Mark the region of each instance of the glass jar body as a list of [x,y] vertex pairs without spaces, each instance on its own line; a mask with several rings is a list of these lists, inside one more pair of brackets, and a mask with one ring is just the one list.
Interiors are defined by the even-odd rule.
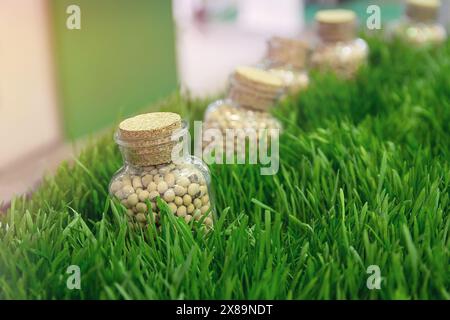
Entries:
[[388,34],[392,37],[403,39],[405,41],[410,44],[418,47],[432,45],[437,45],[441,44],[445,42],[448,36],[445,27],[440,24],[436,22],[425,22],[415,21],[406,17],[401,20],[391,25]]
[[350,78],[354,76],[360,67],[367,62],[369,50],[367,43],[361,37],[346,41],[319,41],[316,45],[313,53],[311,57],[311,65],[316,69],[322,71],[333,71],[339,76],[346,78]]
[[211,180],[208,168],[199,158],[187,156],[172,162],[157,165],[143,166],[137,166],[125,161],[123,166],[112,178],[109,187],[110,194],[118,199],[127,210],[128,223],[132,227],[144,227],[151,223],[155,223],[159,228],[161,217],[157,202],[158,196],[167,203],[172,214],[186,221],[189,225],[203,224],[209,227],[213,227],[214,211],[210,189]]
[[307,71],[303,69],[295,68],[291,66],[287,65],[278,64],[271,60],[267,60],[262,63],[258,66],[261,68],[280,78],[283,82],[286,89],[286,93],[290,94],[294,94],[306,89],[309,84],[309,76]]

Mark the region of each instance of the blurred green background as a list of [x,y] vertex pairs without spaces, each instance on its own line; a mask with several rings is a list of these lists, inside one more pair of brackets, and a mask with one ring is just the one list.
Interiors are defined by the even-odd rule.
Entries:
[[[57,78],[60,102],[62,106],[66,138],[73,139],[98,130],[109,125],[121,116],[129,115],[174,91],[177,86],[174,40],[174,26],[172,20],[171,1],[125,0],[51,0],[51,5],[57,65]],[[81,7],[81,30],[70,30],[66,28],[67,13],[66,8],[73,4]]]

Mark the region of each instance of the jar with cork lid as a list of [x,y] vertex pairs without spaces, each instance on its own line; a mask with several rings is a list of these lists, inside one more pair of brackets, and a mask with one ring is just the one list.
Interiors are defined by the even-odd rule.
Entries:
[[367,43],[362,39],[357,37],[357,22],[356,15],[352,10],[338,9],[332,9],[330,10],[322,10],[317,13],[315,17],[318,38],[311,57],[311,64],[313,68],[322,71],[333,71],[339,76],[345,78],[349,78],[353,77],[361,66],[366,63],[368,56],[369,49]]
[[408,43],[415,46],[420,47],[432,45],[438,45],[444,42],[447,38],[447,33],[444,26],[438,23],[439,11],[441,7],[441,3],[440,0],[406,0],[405,15],[401,20],[391,25],[389,29],[388,35],[395,38],[400,38],[404,40]]
[[[249,131],[258,132],[272,129],[277,130],[281,130],[281,124],[270,112],[271,107],[275,106],[278,99],[285,93],[285,85],[282,79],[278,76],[266,70],[256,67],[237,67],[231,77],[227,97],[224,99],[216,101],[209,105],[205,113],[203,128],[203,149],[209,144],[205,139],[206,133],[208,129],[218,129],[223,135],[223,150],[228,149],[226,144],[233,143],[233,151],[240,136],[238,134],[232,137],[232,141],[226,138],[228,130],[243,134]],[[259,134],[256,139],[259,141]]]
[[189,126],[178,114],[169,112],[156,112],[139,115],[125,120],[120,123],[114,137],[121,152],[124,164],[113,177],[109,186],[111,196],[116,197],[126,208],[129,225],[134,228],[145,227],[151,222],[160,228],[160,209],[157,203],[158,197],[167,203],[171,213],[183,220],[191,226],[205,226],[209,229],[213,227],[214,210],[212,204],[210,185],[211,180],[208,168],[201,160],[188,154],[183,147]]
[[267,49],[266,56],[260,66],[265,69],[281,78],[285,85],[287,93],[294,94],[308,87],[309,81],[308,73],[306,68],[309,51],[307,43],[295,38],[271,37],[267,43]]

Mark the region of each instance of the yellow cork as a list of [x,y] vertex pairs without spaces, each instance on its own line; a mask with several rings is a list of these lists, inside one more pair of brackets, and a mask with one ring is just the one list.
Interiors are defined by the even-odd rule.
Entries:
[[156,112],[152,113],[148,113],[135,116],[122,121],[119,125],[120,134],[122,139],[156,138],[170,134],[176,129],[181,128],[181,118],[178,114],[170,112]]
[[282,80],[278,77],[272,74],[267,71],[257,68],[244,66],[246,67],[240,67],[236,68],[235,73],[236,76],[261,85],[270,87],[279,88],[283,86]]
[[437,8],[441,6],[441,1],[439,0],[407,0],[407,4],[409,5],[413,5],[418,7],[431,8]]
[[315,17],[316,21],[320,23],[333,24],[339,24],[352,22],[356,20],[356,15],[353,11],[349,10],[341,9],[331,9],[329,10],[322,10],[318,12],[317,13]]

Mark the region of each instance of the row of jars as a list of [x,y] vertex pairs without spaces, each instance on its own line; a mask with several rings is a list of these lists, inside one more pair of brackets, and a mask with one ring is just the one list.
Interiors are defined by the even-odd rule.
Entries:
[[[136,116],[120,122],[115,138],[123,157],[124,165],[112,178],[109,188],[110,194],[121,202],[125,209],[130,226],[134,228],[146,227],[150,222],[160,228],[162,217],[158,199],[165,200],[170,214],[184,221],[192,227],[199,226],[209,229],[213,228],[215,216],[210,172],[202,160],[185,153],[174,158],[174,150],[183,150],[183,139],[173,139],[173,137],[185,137],[188,129],[187,124],[178,114],[167,112],[155,112]],[[252,67],[237,67],[230,78],[229,88],[226,97],[209,105],[205,113],[203,125],[204,133],[208,129],[218,129],[225,137],[227,129],[272,129],[281,130],[281,124],[269,111],[281,96],[287,93],[293,93],[307,88],[309,81],[306,69],[307,65],[320,70],[332,70],[344,78],[352,77],[361,65],[365,63],[368,55],[368,47],[365,41],[356,37],[356,15],[350,10],[324,10],[316,14],[318,41],[313,52],[309,54],[307,45],[303,42],[295,39],[273,38],[269,41],[266,57],[260,64]],[[435,22],[439,6],[437,0],[408,0],[405,19],[390,28],[392,36],[402,36],[413,44],[438,43],[445,39],[445,31]],[[232,144],[235,151],[235,136],[232,141],[223,141],[223,148],[227,149],[227,142]],[[207,145],[207,139],[202,139],[203,147]]]

